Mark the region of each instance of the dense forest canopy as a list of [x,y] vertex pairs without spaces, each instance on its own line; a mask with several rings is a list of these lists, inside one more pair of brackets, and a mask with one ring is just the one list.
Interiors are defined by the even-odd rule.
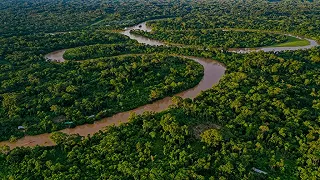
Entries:
[[[0,4],[0,140],[15,140],[26,135],[40,134],[66,128],[65,121],[72,122],[74,126],[95,121],[154,101],[195,86],[202,78],[204,69],[201,65],[182,56],[197,56],[218,60],[226,66],[227,71],[218,84],[200,94],[194,100],[172,97],[174,104],[168,109],[159,113],[147,112],[141,115],[132,115],[128,123],[110,127],[91,136],[68,135],[58,132],[53,133],[51,138],[58,144],[51,147],[23,147],[10,150],[6,146],[0,148],[0,179],[222,179],[320,179],[320,48],[273,53],[257,52],[245,54],[230,53],[224,49],[234,47],[251,47],[275,45],[292,40],[284,34],[289,33],[320,41],[320,1],[283,0],[279,1],[255,0],[232,0],[228,1],[212,0],[162,0],[89,0],[2,0]],[[139,30],[135,33],[169,42],[181,46],[153,46],[143,45],[117,32],[124,28],[148,20],[153,30],[150,34]],[[43,55],[59,49],[67,49],[63,57],[68,61],[61,63],[48,61]],[[17,129],[21,125],[25,127],[25,132]]]
[[6,36],[26,34],[31,34],[41,32],[56,32],[71,31],[85,29],[90,29],[91,26],[98,26],[114,28],[116,26],[120,26],[137,23],[139,21],[160,17],[182,15],[188,13],[190,9],[186,3],[177,1],[170,2],[165,1],[161,2],[144,0],[52,0],[6,0],[1,2],[0,3],[0,35]]
[[252,32],[242,32],[230,30],[218,30],[198,29],[200,30],[196,30],[188,31],[190,30],[185,30],[169,31],[171,30],[163,31],[153,31],[149,33],[141,30],[135,30],[130,32],[132,33],[156,39],[170,43],[176,44],[195,45],[209,47],[221,47],[238,48],[261,47],[268,46],[281,43],[288,41],[288,37],[284,35],[272,34],[268,33]]
[[[88,1],[78,0],[40,0],[5,0],[0,3],[0,35],[8,36],[41,32],[51,32],[68,31],[92,28],[105,28],[124,27],[144,20],[165,17],[183,17],[183,21],[177,21],[177,23],[186,22],[186,27],[190,26],[195,27],[201,26],[212,27],[237,27],[253,29],[266,29],[277,30],[311,36],[319,39],[317,32],[320,26],[319,9],[320,1],[308,2],[302,2],[299,0],[288,0],[275,3],[271,3],[263,0],[254,0],[241,1],[237,0],[223,1],[210,0],[200,1],[179,0],[171,1],[121,0],[92,0]],[[196,16],[200,20],[193,23],[192,18]]]
[[[42,132],[56,130],[65,127],[62,122],[55,122],[56,117],[64,116],[66,120],[79,124],[92,121],[87,116],[99,114],[97,118],[108,116],[121,111],[128,110],[156,99],[179,92],[197,84],[202,76],[201,67],[191,61],[184,62],[173,57],[169,58],[159,54],[142,58],[129,54],[144,54],[149,47],[133,45],[135,42],[117,33],[111,33],[99,31],[86,31],[52,35],[30,35],[18,38],[14,37],[4,39],[3,52],[4,60],[9,63],[1,66],[3,70],[1,76],[1,100],[2,104],[0,113],[1,125],[1,140],[6,139],[12,135],[20,136],[24,134],[16,129],[19,124],[29,128],[26,134],[38,134]],[[105,51],[110,53],[99,56],[88,56],[84,59],[103,57],[92,62],[88,61],[83,63],[50,63],[43,61],[43,53],[58,49],[96,43],[105,43]],[[113,47],[126,47],[128,56],[113,58],[106,58],[117,54],[112,53]],[[151,90],[157,90],[155,97],[150,98]],[[119,53],[123,54],[124,50],[118,49]],[[186,66],[190,66],[189,71],[185,71]],[[30,58],[19,62],[23,57]],[[13,47],[10,42],[16,42]],[[113,44],[119,42],[128,44]],[[136,96],[136,100],[131,99]],[[38,126],[39,121],[42,125]],[[171,69],[175,69],[174,73]]]

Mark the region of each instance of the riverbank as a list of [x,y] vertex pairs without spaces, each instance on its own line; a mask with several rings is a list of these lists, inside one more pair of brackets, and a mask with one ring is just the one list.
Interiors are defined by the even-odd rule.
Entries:
[[[171,99],[172,98],[168,97],[150,104],[145,105],[130,111],[119,113],[111,117],[107,118],[97,121],[93,124],[87,124],[78,126],[72,129],[66,129],[59,131],[68,134],[78,134],[82,136],[90,135],[104,129],[104,127],[111,125],[118,125],[127,122],[130,115],[132,113],[140,114],[146,111],[152,111],[159,112],[164,110],[168,108],[172,103]],[[223,65],[218,62],[211,59],[201,58],[197,57],[185,56],[186,58],[191,59],[201,64],[204,68],[204,77],[196,87],[190,89],[175,95],[185,98],[193,98],[197,96],[200,92],[211,88],[214,84],[218,83],[221,77],[223,76],[226,69]],[[5,142],[0,142],[0,146],[7,145],[12,148],[23,146],[33,147],[37,145],[46,146],[50,146],[54,145],[50,138],[51,134],[47,133],[34,136],[27,136],[14,142],[4,141]],[[166,45],[162,42],[136,35],[130,33],[130,30],[137,29],[151,31],[152,29],[146,26],[146,22],[144,22],[132,27],[128,28],[121,33],[141,43],[154,46]],[[318,45],[315,41],[306,39],[311,42],[309,46],[295,47],[279,47],[257,48],[250,49],[246,48],[233,49],[229,49],[229,51],[239,53],[247,53],[255,51],[275,52],[289,50],[308,49]],[[64,62],[63,56],[65,49],[53,52],[45,56],[47,60],[62,62]]]

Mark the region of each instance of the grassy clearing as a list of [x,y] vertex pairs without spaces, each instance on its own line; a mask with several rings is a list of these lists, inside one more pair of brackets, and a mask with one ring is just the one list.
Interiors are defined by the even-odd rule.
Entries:
[[291,47],[302,46],[306,46],[310,44],[309,41],[308,41],[304,39],[297,39],[299,38],[289,36],[287,42],[282,43],[273,45],[270,47]]

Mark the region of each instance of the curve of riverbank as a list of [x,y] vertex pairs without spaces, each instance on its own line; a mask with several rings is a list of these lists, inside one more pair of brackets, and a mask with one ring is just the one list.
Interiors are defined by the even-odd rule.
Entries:
[[[107,118],[103,118],[102,120],[96,121],[92,124],[86,124],[77,126],[74,128],[69,128],[59,131],[68,134],[78,134],[84,136],[91,135],[103,129],[104,127],[112,125],[118,125],[122,123],[128,122],[128,119],[131,113],[141,114],[147,111],[159,112],[165,110],[172,104],[171,97],[166,97],[166,98],[156,101],[150,104],[145,105],[129,111],[119,113]],[[201,91],[209,89],[220,80],[226,70],[224,66],[220,63],[211,59],[187,56],[180,56],[182,57],[193,60],[201,64],[204,68],[204,75],[202,79],[198,85],[193,88],[187,90],[175,95],[184,98],[193,98],[197,96]],[[4,141],[0,142],[0,146],[7,145],[11,148],[19,147],[24,146],[33,147],[37,145],[46,146],[52,146],[56,144],[50,139],[50,133],[43,134],[32,136],[26,136],[14,142]],[[58,53],[54,53],[62,55],[59,58],[63,55],[62,50]]]
[[[291,37],[299,39],[308,41],[310,45],[302,46],[296,46],[278,47],[274,46],[274,47],[270,46],[266,47],[248,48],[229,48],[228,50],[229,52],[242,53],[246,53],[262,51],[267,52],[274,52],[289,51],[302,50],[309,49],[314,47],[319,46],[318,42],[314,40],[303,37],[290,34],[284,34],[279,32],[263,31],[261,29],[261,32],[265,32],[277,34],[282,34]],[[132,27],[127,28],[121,33],[123,34],[130,37],[131,39],[135,39],[136,40],[140,43],[158,46],[160,45],[177,46],[183,46],[185,45],[177,44],[166,43],[156,40],[155,40],[138,35],[129,33],[132,30],[142,30],[147,32],[151,32],[152,28],[147,26],[147,21],[142,23],[141,23]],[[246,32],[245,31],[255,32],[257,32],[260,30],[254,30],[242,29],[244,30],[238,29],[221,29],[227,31],[233,30]]]
[[[77,134],[84,136],[91,135],[103,129],[104,127],[112,125],[118,125],[127,122],[129,117],[131,113],[141,114],[146,111],[151,111],[158,112],[162,111],[166,109],[172,104],[171,97],[167,97],[165,98],[154,102],[150,104],[145,105],[130,111],[118,113],[111,117],[105,118],[92,124],[87,124],[81,125],[71,129],[67,128],[59,131],[68,134]],[[201,64],[204,68],[204,77],[196,87],[187,90],[175,95],[185,98],[193,98],[197,96],[200,92],[211,88],[214,84],[218,83],[220,79],[224,74],[225,70],[226,70],[224,66],[218,62],[211,59],[202,58],[196,57],[184,56],[180,56],[186,58],[191,59]],[[50,139],[50,133],[43,134],[32,136],[26,136],[20,139],[15,142],[11,142],[7,141],[0,142],[0,146],[8,145],[11,148],[19,147],[24,146],[32,147],[37,145],[46,146],[52,146],[56,144]],[[280,51],[291,50],[308,49],[319,45],[317,42],[309,39],[307,39],[311,44],[307,46],[293,47],[275,47],[253,48],[247,48],[229,49],[229,51],[239,53],[246,53],[255,51],[276,52]],[[146,26],[146,21],[135,26],[126,29],[121,33],[141,43],[156,46],[165,45],[165,43],[138,35],[131,34],[130,31],[136,29],[144,30],[150,32],[152,29]],[[64,48],[63,50],[55,51],[46,55],[45,58],[49,61],[65,62],[63,55],[66,50]]]

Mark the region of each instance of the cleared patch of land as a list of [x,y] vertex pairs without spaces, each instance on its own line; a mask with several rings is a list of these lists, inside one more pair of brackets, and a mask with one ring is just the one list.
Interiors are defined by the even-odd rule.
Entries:
[[273,45],[270,47],[291,47],[302,46],[306,46],[310,44],[310,42],[304,39],[301,39],[294,37],[289,36],[287,42],[282,43]]
[[200,124],[192,128],[194,136],[198,139],[201,139],[201,134],[205,131],[211,129],[218,129],[222,128],[218,125],[210,122],[205,122],[207,123]]

